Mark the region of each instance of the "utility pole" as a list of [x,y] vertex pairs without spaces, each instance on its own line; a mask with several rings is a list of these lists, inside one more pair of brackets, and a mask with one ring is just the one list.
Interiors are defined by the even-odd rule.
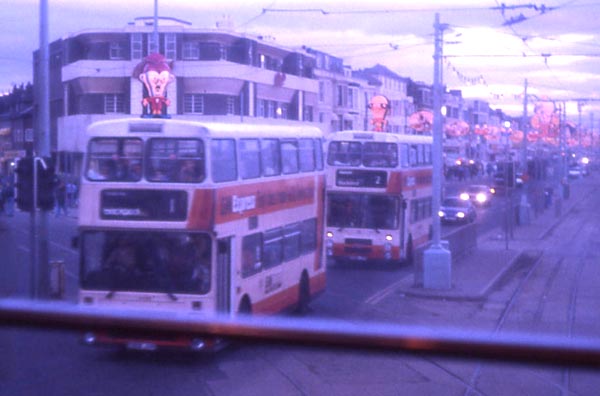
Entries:
[[[48,0],[40,0],[40,19],[39,36],[40,40],[39,81],[38,123],[36,140],[37,155],[44,157],[50,157],[50,125],[49,102],[49,61],[48,22]],[[50,295],[50,286],[48,236],[48,218],[47,211],[39,210],[39,221],[36,225],[37,215],[37,195],[35,198],[31,216],[31,229],[37,231],[37,239],[35,232],[32,237],[33,245],[33,265],[32,283],[35,287],[31,294],[33,298],[47,299]],[[34,159],[34,181],[37,181],[37,163]],[[37,183],[31,187],[37,192]]]
[[524,225],[530,222],[529,216],[530,210],[530,206],[528,200],[528,186],[530,183],[531,175],[528,175],[527,156],[527,138],[529,121],[528,118],[528,92],[527,94],[528,82],[526,78],[524,81],[524,90],[523,113],[522,119],[523,137],[521,149],[521,154],[520,165],[523,176],[526,176],[523,181],[522,192],[519,207],[519,224]]
[[156,46],[156,51],[158,54],[159,50],[159,45],[158,24],[158,0],[154,0],[154,15],[153,22],[154,20],[153,27],[153,36],[152,36],[154,43]]
[[438,214],[441,206],[442,178],[442,126],[443,120],[441,112],[442,96],[442,77],[443,31],[447,28],[447,24],[440,24],[439,13],[436,13],[434,26],[435,32],[434,64],[433,101],[433,148],[432,152],[433,166],[432,182],[433,186],[432,205],[432,244],[424,253],[423,262],[423,284],[424,288],[441,289],[449,289],[451,285],[451,252],[443,247],[441,241],[441,221]]

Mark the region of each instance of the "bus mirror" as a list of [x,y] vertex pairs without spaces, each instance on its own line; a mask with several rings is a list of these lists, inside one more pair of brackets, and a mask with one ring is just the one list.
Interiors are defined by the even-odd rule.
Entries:
[[71,248],[74,249],[78,249],[79,247],[79,236],[73,236],[71,240]]

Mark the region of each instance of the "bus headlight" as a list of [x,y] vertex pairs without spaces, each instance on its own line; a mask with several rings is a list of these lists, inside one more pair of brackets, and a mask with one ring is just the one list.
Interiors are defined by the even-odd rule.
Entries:
[[192,339],[192,340],[190,344],[190,348],[195,351],[199,351],[205,348],[205,342],[201,339]]
[[[328,256],[332,256],[333,254],[333,240],[331,239],[327,239],[325,243],[325,248],[327,257]],[[328,232],[327,235],[330,238],[334,235],[330,232]]]
[[470,200],[468,199],[470,198],[468,193],[461,193],[459,196],[460,199],[466,201]]
[[84,334],[83,338],[83,342],[88,345],[92,345],[96,342],[96,338],[95,334],[91,332],[88,332]]
[[459,218],[461,218],[461,219],[465,217],[465,213],[463,212],[458,212],[456,216]]

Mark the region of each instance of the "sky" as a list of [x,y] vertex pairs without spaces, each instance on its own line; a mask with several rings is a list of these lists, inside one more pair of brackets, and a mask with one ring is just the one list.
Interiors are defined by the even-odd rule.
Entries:
[[[307,46],[338,56],[354,70],[381,64],[402,76],[429,84],[433,83],[434,21],[437,12],[444,27],[444,82],[448,88],[462,90],[464,97],[485,100],[493,107],[515,116],[523,114],[524,87],[527,80],[528,113],[532,112],[535,102],[548,99],[566,103],[567,115],[581,121],[583,125],[593,122],[595,130],[600,131],[600,0],[549,0],[538,2],[515,0],[426,0],[417,2],[400,0],[358,1],[274,0],[258,1],[223,0],[216,2],[181,0],[158,1],[158,15],[186,20],[199,28],[214,28],[217,21],[229,20],[236,32],[267,37],[279,45],[293,49]],[[0,36],[0,93],[9,91],[13,85],[32,81],[32,52],[39,47],[39,2],[31,0],[0,0],[4,5],[0,20],[4,34]],[[61,37],[88,29],[121,29],[138,16],[153,16],[155,0],[105,0],[94,2],[87,0],[49,0],[49,40],[53,41]]]

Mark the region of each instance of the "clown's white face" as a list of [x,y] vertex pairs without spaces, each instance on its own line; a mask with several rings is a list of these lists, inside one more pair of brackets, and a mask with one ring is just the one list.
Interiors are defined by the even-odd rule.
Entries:
[[151,97],[152,96],[164,96],[164,92],[166,91],[166,87],[171,81],[171,74],[166,70],[159,72],[151,70],[147,72],[140,75],[140,79],[146,86]]

